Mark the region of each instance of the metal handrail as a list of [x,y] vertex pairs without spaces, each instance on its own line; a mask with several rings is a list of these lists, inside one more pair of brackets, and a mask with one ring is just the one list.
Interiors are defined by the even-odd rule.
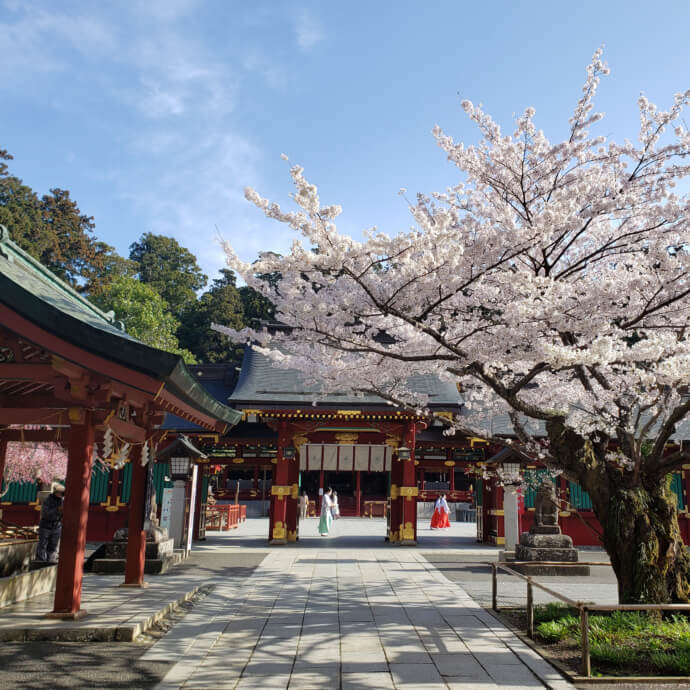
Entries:
[[[534,611],[533,590],[535,586],[560,600],[579,611],[582,652],[582,674],[587,677],[591,677],[591,662],[589,644],[589,611],[631,611],[635,610],[648,611],[690,611],[690,604],[590,604],[583,602],[575,601],[536,581],[531,577],[518,572],[500,562],[488,562],[492,570],[492,609],[498,612],[498,591],[497,572],[499,568],[526,581],[527,585],[527,634],[532,640],[534,636]],[[558,562],[536,561],[510,561],[511,566],[529,565],[576,566],[611,566],[611,562]]]

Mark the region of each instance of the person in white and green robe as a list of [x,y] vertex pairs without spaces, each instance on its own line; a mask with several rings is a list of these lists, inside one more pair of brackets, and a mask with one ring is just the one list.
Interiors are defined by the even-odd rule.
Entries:
[[333,505],[331,497],[332,489],[328,487],[328,490],[322,495],[321,513],[319,525],[319,532],[321,536],[327,536],[329,532],[332,522],[332,507]]

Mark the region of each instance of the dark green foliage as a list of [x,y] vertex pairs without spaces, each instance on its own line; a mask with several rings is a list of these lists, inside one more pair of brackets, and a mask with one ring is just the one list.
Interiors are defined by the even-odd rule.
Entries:
[[542,622],[558,620],[567,616],[578,616],[578,610],[561,603],[551,602],[546,604],[534,607],[534,623],[537,625]]
[[[240,365],[243,346],[233,344],[225,337],[211,330],[211,323],[217,323],[239,330],[247,326],[255,327],[274,320],[275,310],[271,302],[250,287],[237,288],[234,272],[223,268],[208,291],[197,298],[197,293],[207,285],[207,278],[198,265],[196,257],[173,238],[147,233],[130,246],[130,259],[123,258],[109,245],[96,239],[94,218],[83,213],[68,191],[56,187],[41,197],[19,179],[11,175],[7,163],[14,159],[6,150],[0,149],[0,224],[5,225],[16,243],[54,273],[88,295],[102,309],[115,312],[117,319],[123,321],[128,333],[148,344],[184,356],[185,360]],[[274,287],[280,275],[260,276]]]
[[199,267],[195,256],[187,249],[183,247],[173,238],[145,232],[139,240],[130,246],[130,260],[136,264],[136,271],[141,282],[151,285],[166,301],[172,314],[179,320],[196,301],[196,292],[206,286],[208,280]]
[[214,279],[211,287],[197,302],[190,304],[182,318],[182,323],[178,332],[182,346],[193,352],[199,361],[215,363],[222,362],[240,364],[242,347],[233,345],[227,338],[212,330],[211,325],[215,323],[239,330],[244,327],[243,303],[236,285],[235,275],[230,269],[220,269],[221,277]]
[[272,322],[275,317],[275,307],[266,297],[252,288],[247,286],[239,287],[239,292],[243,306],[244,320],[247,326],[253,328],[258,328],[262,322]]
[[[8,167],[5,162],[0,162],[0,223],[7,227],[14,242],[58,276],[80,290],[90,292],[94,287],[114,273],[125,276],[130,269],[127,261],[118,255],[114,248],[98,240],[94,235],[95,226],[93,217],[83,214],[66,189],[54,188],[47,194],[40,197],[17,177],[9,175]],[[4,150],[0,150],[0,161],[12,160],[11,156]]]

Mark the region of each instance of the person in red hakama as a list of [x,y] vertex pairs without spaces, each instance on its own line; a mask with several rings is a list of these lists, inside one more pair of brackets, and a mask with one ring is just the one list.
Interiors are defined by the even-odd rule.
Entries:
[[445,494],[441,494],[435,502],[435,507],[431,522],[431,529],[445,529],[450,528],[449,513],[449,507],[446,499]]

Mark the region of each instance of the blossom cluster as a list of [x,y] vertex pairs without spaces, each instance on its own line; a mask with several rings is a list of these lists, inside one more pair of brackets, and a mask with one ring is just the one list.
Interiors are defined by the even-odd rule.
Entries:
[[[463,410],[454,423],[457,430],[514,445],[524,453],[550,460],[547,425],[558,421],[592,442],[611,438],[625,457],[640,460],[645,443],[655,443],[656,459],[690,409],[685,393],[690,385],[690,344],[687,331],[690,320],[690,198],[676,187],[690,172],[690,136],[682,118],[690,90],[677,94],[668,110],[659,110],[643,96],[638,101],[640,128],[636,144],[589,133],[603,117],[593,109],[597,89],[608,68],[597,50],[588,69],[582,92],[570,119],[567,139],[553,143],[535,124],[535,109],[527,108],[508,134],[479,106],[464,100],[463,110],[479,129],[481,140],[476,146],[458,143],[436,126],[433,137],[459,171],[457,180],[445,190],[407,202],[415,225],[393,236],[370,228],[359,242],[337,231],[338,205],[322,206],[316,186],[306,179],[302,167],[291,167],[296,210],[285,210],[249,188],[245,196],[268,217],[288,225],[299,235],[286,256],[265,252],[253,265],[242,261],[226,243],[227,263],[276,305],[276,319],[290,327],[290,332],[218,329],[239,341],[252,340],[281,366],[302,369],[325,390],[378,394],[392,404],[425,411],[428,400],[410,390],[409,381],[420,374],[457,382],[463,393]],[[496,431],[508,419],[512,441]],[[278,281],[264,281],[265,274],[280,276]]]

